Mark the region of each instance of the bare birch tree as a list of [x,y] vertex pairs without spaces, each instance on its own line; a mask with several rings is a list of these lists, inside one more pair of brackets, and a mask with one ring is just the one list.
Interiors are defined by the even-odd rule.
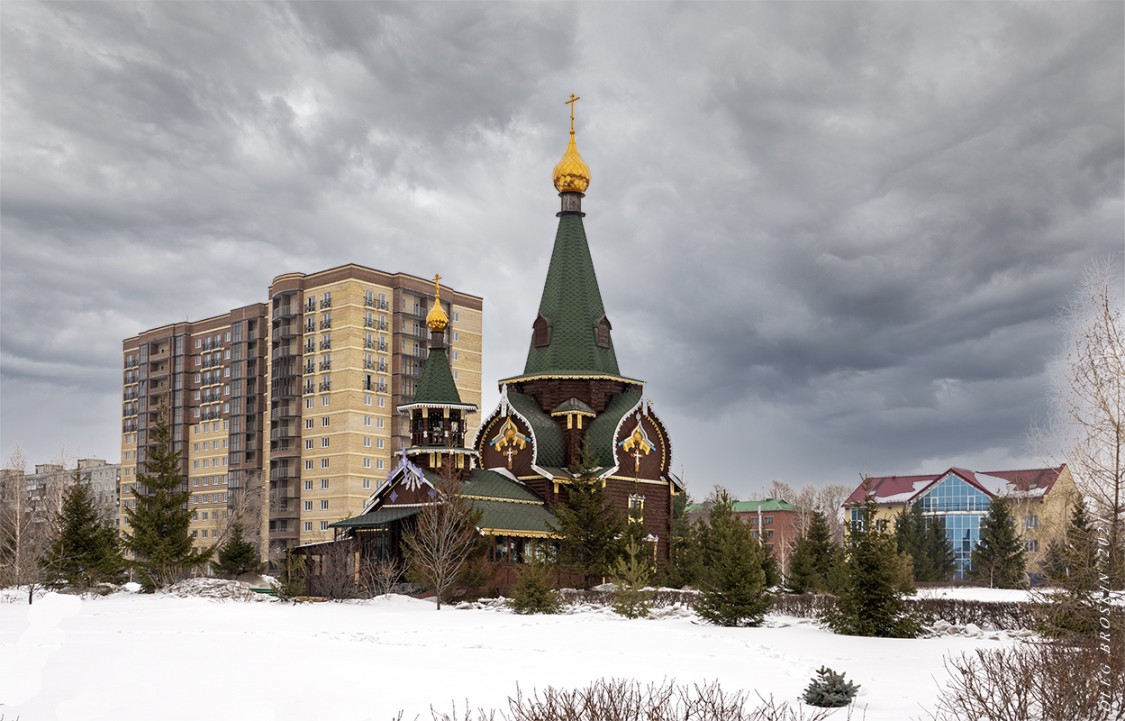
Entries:
[[844,534],[843,504],[855,487],[844,484],[827,484],[818,490],[816,505],[816,510],[820,510],[824,514],[834,542],[843,546]]
[[477,523],[481,515],[462,494],[462,484],[457,480],[443,479],[437,483],[435,501],[425,505],[416,517],[416,525],[413,532],[404,536],[405,555],[412,576],[418,583],[434,590],[437,609],[440,610],[443,598],[456,584],[468,567],[470,556],[478,541]]
[[1125,519],[1125,323],[1122,316],[1122,278],[1106,263],[1094,265],[1087,273],[1078,295],[1064,313],[1068,337],[1065,353],[1055,372],[1055,437],[1061,439],[1068,464],[1080,491],[1090,500],[1092,515],[1108,537],[1112,567],[1107,569],[1118,588],[1123,582],[1122,554]]

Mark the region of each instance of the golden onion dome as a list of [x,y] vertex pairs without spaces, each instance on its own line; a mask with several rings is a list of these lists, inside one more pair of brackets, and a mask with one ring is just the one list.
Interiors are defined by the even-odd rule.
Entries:
[[571,105],[571,123],[569,144],[562,158],[555,167],[553,173],[553,179],[554,185],[559,192],[574,192],[585,193],[589,185],[590,179],[590,172],[589,168],[577,150],[575,139],[574,124],[574,102],[580,98],[572,93],[570,100],[565,103]]
[[432,307],[426,317],[426,323],[430,331],[435,332],[444,332],[449,322],[449,318],[442,308],[440,298],[440,275],[435,275],[435,299]]

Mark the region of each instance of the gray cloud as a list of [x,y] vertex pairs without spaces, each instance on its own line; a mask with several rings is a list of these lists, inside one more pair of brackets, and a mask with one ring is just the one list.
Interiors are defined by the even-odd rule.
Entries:
[[675,457],[697,493],[720,481],[745,494],[774,477],[797,483],[853,480],[858,472],[908,472],[935,463],[997,465],[1039,462],[1025,439],[1029,421],[1046,413],[1047,363],[1060,346],[1056,315],[1091,260],[1122,251],[1125,159],[1125,35],[1121,5],[879,4],[490,4],[8,3],[0,8],[3,176],[0,180],[2,451],[19,443],[41,463],[63,446],[117,460],[120,341],[144,328],[260,301],[272,276],[351,262],[426,275],[439,270],[452,286],[486,296],[485,406],[494,401],[493,381],[521,370],[553,235],[557,202],[548,177],[566,142],[566,94],[578,91],[579,145],[593,172],[585,221],[624,373],[642,378],[673,434]]

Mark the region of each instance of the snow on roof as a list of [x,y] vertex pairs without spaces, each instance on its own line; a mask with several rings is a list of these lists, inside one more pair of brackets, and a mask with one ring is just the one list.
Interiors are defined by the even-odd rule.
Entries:
[[1053,468],[976,472],[954,466],[941,474],[929,475],[869,477],[855,489],[845,502],[845,507],[863,503],[865,486],[878,504],[897,504],[910,502],[940,478],[955,474],[992,497],[1027,498],[1041,498],[1049,492],[1065,467],[1066,464]]

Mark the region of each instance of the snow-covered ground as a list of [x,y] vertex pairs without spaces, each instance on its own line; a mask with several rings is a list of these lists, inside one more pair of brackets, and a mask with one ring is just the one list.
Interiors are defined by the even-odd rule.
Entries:
[[598,607],[558,616],[520,616],[495,607],[445,608],[438,612],[431,602],[393,596],[365,602],[295,604],[120,593],[92,600],[50,593],[29,607],[25,601],[0,603],[0,718],[24,721],[133,721],[219,719],[244,721],[385,720],[404,710],[404,719],[430,719],[429,706],[448,712],[452,704],[504,708],[518,686],[525,691],[548,686],[576,687],[602,677],[687,683],[718,679],[725,690],[743,690],[795,702],[818,667],[828,665],[862,686],[856,703],[868,721],[900,721],[926,717],[945,679],[943,656],[1016,643],[1006,634],[954,635],[914,640],[866,639],[834,635],[805,620],[771,615],[763,628],[723,628],[701,624],[686,610],[657,619],[627,620]]

